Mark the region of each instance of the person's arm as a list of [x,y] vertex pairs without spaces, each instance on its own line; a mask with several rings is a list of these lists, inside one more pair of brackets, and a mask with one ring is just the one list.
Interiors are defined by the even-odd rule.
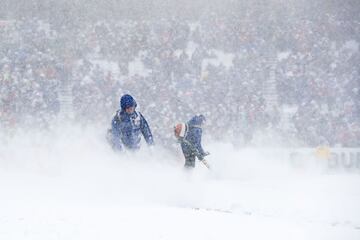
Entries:
[[200,128],[196,128],[194,129],[195,133],[195,140],[194,138],[195,142],[194,142],[195,147],[198,151],[201,156],[203,156],[207,155],[203,149],[201,142],[202,136],[202,129]]
[[121,151],[123,148],[121,142],[121,137],[120,122],[119,118],[116,116],[115,116],[112,121],[111,126],[112,126],[111,131],[111,140],[110,138],[112,145],[113,149]]
[[143,135],[146,141],[149,145],[154,145],[153,135],[152,134],[149,126],[146,120],[141,113],[139,113],[141,118],[141,124],[140,126],[141,132]]

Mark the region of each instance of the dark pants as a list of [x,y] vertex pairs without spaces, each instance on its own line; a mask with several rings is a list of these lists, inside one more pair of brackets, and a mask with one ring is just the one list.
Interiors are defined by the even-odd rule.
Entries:
[[187,168],[194,168],[195,166],[195,155],[193,154],[189,155],[185,155],[185,165],[183,165]]
[[184,153],[185,161],[185,167],[188,168],[194,168],[195,166],[195,160],[196,156],[195,152],[191,149],[189,145],[183,142],[181,144],[183,155]]

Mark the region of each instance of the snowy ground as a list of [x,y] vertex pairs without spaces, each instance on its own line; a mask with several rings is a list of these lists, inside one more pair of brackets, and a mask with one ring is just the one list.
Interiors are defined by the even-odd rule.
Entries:
[[0,239],[34,239],[38,240],[63,239],[197,239],[348,239],[360,240],[360,175],[356,173],[333,172],[325,173],[317,169],[306,171],[295,169],[269,155],[260,154],[261,150],[257,151],[244,149],[236,150],[231,146],[224,144],[212,144],[207,148],[212,154],[208,159],[214,170],[209,171],[199,163],[195,171],[187,172],[182,169],[182,161],[160,149],[145,150],[135,155],[117,155],[110,150],[103,139],[102,132],[96,129],[69,127],[56,131],[45,133],[16,134],[12,139],[2,137],[0,148]]

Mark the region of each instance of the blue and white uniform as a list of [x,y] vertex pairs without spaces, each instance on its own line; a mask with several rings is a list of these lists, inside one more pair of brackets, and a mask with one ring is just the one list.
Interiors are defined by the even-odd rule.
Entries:
[[136,150],[140,149],[141,135],[142,134],[145,140],[149,145],[153,145],[154,143],[153,137],[149,126],[146,120],[140,112],[135,111],[131,113],[127,113],[125,110],[129,107],[134,107],[135,109],[137,105],[133,97],[127,94],[121,97],[120,104],[121,109],[117,111],[111,123],[110,137],[110,141],[114,149],[119,150],[127,149]]

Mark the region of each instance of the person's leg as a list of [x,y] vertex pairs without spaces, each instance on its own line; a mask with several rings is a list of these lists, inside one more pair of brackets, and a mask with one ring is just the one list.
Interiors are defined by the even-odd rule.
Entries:
[[190,148],[184,143],[181,144],[182,151],[184,155],[185,159],[185,163],[184,167],[187,168],[194,168],[195,166],[195,156],[192,152]]
[[188,155],[186,156],[185,157],[185,163],[184,167],[187,168],[194,168],[195,166],[195,156],[193,155]]

